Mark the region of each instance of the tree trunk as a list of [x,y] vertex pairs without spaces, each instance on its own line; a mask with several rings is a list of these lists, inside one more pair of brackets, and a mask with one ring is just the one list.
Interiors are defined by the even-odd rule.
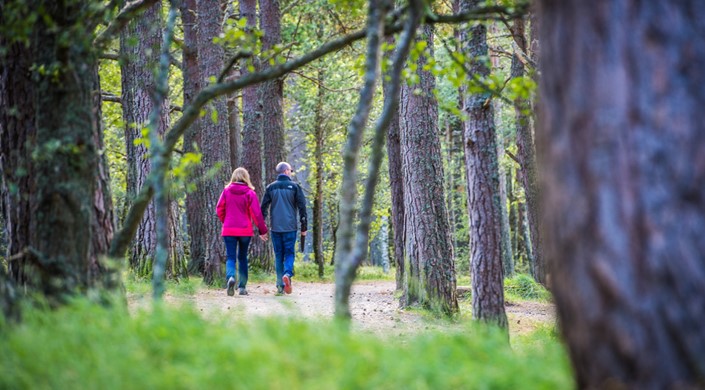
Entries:
[[241,136],[240,109],[239,104],[239,96],[236,95],[228,97],[227,101],[228,109],[229,128],[230,140],[230,165],[231,171],[233,171],[240,166],[241,154],[241,145],[242,141]]
[[[184,36],[184,41],[182,50],[183,60],[182,71],[183,79],[184,107],[190,105],[201,88],[201,78],[198,66],[198,30],[196,13],[197,9],[197,0],[182,0],[180,4],[180,11]],[[189,239],[189,257],[188,270],[190,274],[202,275],[204,271],[205,243],[199,239],[193,239],[203,236],[203,223],[199,217],[200,213],[199,209],[203,203],[199,196],[201,192],[187,192],[185,203]],[[196,119],[185,133],[183,137],[184,151],[188,153],[195,153],[200,152],[197,146],[201,144],[200,120]],[[200,180],[199,169],[196,169],[195,180]]]
[[[206,115],[202,118],[200,123],[203,178],[202,184],[196,189],[204,203],[198,207],[204,227],[200,237],[192,235],[191,240],[201,240],[205,243],[204,270],[203,275],[205,284],[215,285],[222,280],[221,263],[225,263],[225,249],[221,234],[222,225],[216,216],[216,205],[224,185],[230,178],[230,157],[227,101],[225,95],[212,99],[206,109]],[[222,46],[213,43],[213,39],[222,33],[223,11],[218,0],[199,0],[197,5],[198,13],[198,59],[200,76],[204,86],[210,84],[206,81],[213,77],[218,77],[224,65],[224,51]]]
[[512,263],[514,267],[513,273],[516,269],[516,266],[520,258],[518,251],[518,234],[519,230],[517,230],[517,201],[514,192],[514,171],[511,167],[507,172],[506,186],[508,207],[508,220],[510,228],[510,235],[512,255]]
[[[100,153],[98,157],[98,168],[95,173],[95,188],[93,200],[93,217],[91,223],[92,234],[89,255],[89,277],[93,283],[99,283],[103,287],[110,289],[116,288],[119,284],[119,267],[107,267],[100,258],[107,255],[115,229],[115,215],[112,201],[107,153]],[[94,93],[93,98],[94,113],[93,140],[98,150],[104,150],[102,118],[102,99],[100,94]],[[100,81],[97,63],[92,72],[93,85],[92,91],[100,91]]]
[[[423,69],[428,59],[421,55],[418,61],[416,73],[420,80],[417,86],[404,85],[401,92],[400,119],[400,145],[402,160],[402,169],[404,201],[405,255],[409,258],[406,279],[404,286],[405,305],[411,305],[417,303],[450,314],[458,311],[453,251],[443,185],[444,178],[438,127],[438,107],[433,91],[435,87],[435,78],[431,72]],[[416,40],[426,42],[429,55],[433,57],[434,28],[429,25],[421,27],[422,34]],[[418,88],[422,92],[418,95],[413,91]]]
[[[471,254],[473,318],[485,322],[494,324],[503,328],[507,328],[507,319],[504,307],[503,282],[503,270],[501,254],[501,229],[497,150],[493,108],[489,101],[490,95],[486,93],[466,93],[464,108],[469,118],[465,124],[464,138],[467,179],[468,204],[470,219],[470,240]],[[486,26],[482,22],[461,31],[464,54],[471,60],[470,71],[474,74],[486,77],[491,72],[481,59],[488,55]],[[477,0],[462,1],[461,9],[466,10],[471,9],[477,4]]]
[[544,214],[546,233],[546,254],[554,271],[552,282],[562,331],[568,346],[579,388],[702,388],[705,384],[705,279],[705,241],[702,237],[705,225],[705,94],[701,86],[705,84],[705,40],[692,38],[705,36],[705,9],[696,1],[667,2],[599,1],[595,4],[576,0],[562,1],[539,1],[541,56],[541,124],[537,130],[541,154]]
[[[397,110],[390,115],[392,115],[387,132],[388,141],[387,146],[389,177],[391,196],[391,217],[394,245],[394,263],[396,267],[396,290],[402,290],[405,276],[404,261],[404,201],[402,177],[402,164],[400,144],[399,111]],[[389,92],[390,84],[386,77],[383,78],[384,96],[385,100],[390,99]],[[394,44],[394,38],[389,36],[386,40],[388,45]]]
[[[35,146],[36,133],[35,112],[35,93],[31,69],[33,61],[31,48],[17,42],[12,42],[4,34],[0,36],[0,45],[7,48],[6,56],[0,57],[2,66],[0,68],[0,156],[0,170],[2,174],[2,194],[4,225],[7,243],[8,275],[19,287],[29,282],[31,258],[27,253],[30,243],[30,222],[32,218],[32,212],[30,208],[30,195],[32,191],[33,169],[31,156]],[[0,12],[0,21],[3,17]]]
[[350,293],[356,270],[359,264],[354,257],[354,244],[355,232],[354,225],[355,209],[357,205],[357,165],[362,138],[372,106],[381,60],[381,41],[384,35],[384,18],[387,11],[383,2],[375,3],[371,0],[368,3],[368,9],[366,30],[367,42],[365,62],[365,76],[356,111],[347,129],[347,134],[343,154],[343,176],[340,192],[340,227],[337,238],[335,264],[335,316],[340,319],[349,320],[351,316],[349,304]]
[[[145,142],[134,142],[147,139],[143,131],[147,126],[150,114],[154,110],[153,97],[156,87],[155,73],[157,68],[162,41],[162,4],[158,2],[128,24],[122,32],[120,37],[123,120],[125,124],[125,134],[127,165],[127,180],[126,195],[128,199],[133,199],[144,185],[151,170],[148,147]],[[151,275],[157,246],[157,224],[155,204],[150,202],[138,227],[130,252],[130,266],[137,275],[144,277]],[[185,261],[178,248],[179,238],[175,231],[175,215],[169,215],[168,254],[176,256],[171,263],[175,267],[169,267],[166,275],[175,277],[181,274]],[[169,103],[166,99],[160,108],[161,113],[156,130],[161,137],[170,126],[169,113]],[[170,209],[176,208],[175,202],[171,201]]]
[[[283,78],[263,82],[258,90],[259,108],[262,114],[261,121],[264,149],[264,169],[265,183],[270,183],[276,180],[277,176],[275,168],[278,163],[285,160],[287,154],[285,150],[285,138],[282,107],[283,99]],[[270,62],[276,63],[276,56],[274,56],[275,46],[281,44],[281,18],[279,0],[260,0],[260,28],[263,34],[262,41],[262,51],[266,57],[261,63],[261,69],[264,70],[270,67]]]
[[[539,197],[535,151],[534,143],[529,115],[527,113],[530,107],[527,101],[518,99],[515,103],[517,157],[520,165],[519,174],[525,194],[530,233],[531,257],[530,261],[532,274],[536,281],[546,286],[547,278],[547,271],[541,254],[538,201]],[[517,48],[523,52],[527,53],[527,46],[525,34],[525,27],[523,19],[519,18],[513,22],[512,32]],[[523,77],[525,73],[524,64],[519,60],[519,55],[515,52],[512,58],[511,69],[511,78]]]
[[[258,90],[261,86],[253,85],[243,89],[242,94],[243,118],[243,141],[242,166],[248,170],[255,190],[261,200],[264,194],[264,182],[262,166],[263,162],[263,157],[261,109],[258,100]],[[250,244],[249,253],[250,264],[264,271],[271,271],[273,266],[272,246],[255,236]],[[240,14],[247,19],[247,31],[253,31],[257,25],[256,0],[240,0]],[[248,68],[251,64],[255,69],[259,68],[257,58],[244,60],[241,67],[243,77],[250,73]]]
[[[503,270],[503,277],[511,276],[514,272],[513,255],[510,236],[509,218],[507,204],[507,175],[506,171],[500,162],[505,152],[504,143],[504,137],[501,131],[496,131],[497,137],[496,139],[498,167],[500,219],[501,245],[501,255]],[[501,112],[502,105],[498,99],[494,99],[492,102],[494,112]],[[501,129],[504,127],[500,116],[493,116],[495,121],[495,128]],[[499,66],[499,58],[493,56],[492,66]]]
[[[325,91],[322,85],[325,77],[325,70],[320,66],[317,70],[317,80],[318,82],[314,124],[315,134],[314,165],[315,163],[315,191],[313,199],[313,247],[315,263],[318,265],[318,274],[319,278],[323,278],[324,274],[323,241],[323,176],[324,164],[323,160],[324,130],[323,105],[325,97]],[[318,37],[321,38],[321,33]]]
[[[82,9],[59,2],[36,1],[28,5],[29,10],[43,9],[46,17],[38,19],[29,38],[32,57],[8,58],[9,66],[21,75],[29,75],[32,71],[26,66],[31,64],[35,69],[54,69],[56,72],[35,72],[30,89],[21,85],[19,91],[12,94],[33,90],[32,103],[27,106],[16,106],[21,114],[9,136],[18,139],[29,134],[13,133],[26,131],[33,126],[22,122],[33,121],[36,131],[26,150],[40,157],[24,161],[31,161],[30,192],[21,195],[29,198],[29,213],[21,223],[28,223],[28,246],[19,250],[32,253],[19,265],[30,264],[33,277],[32,290],[41,292],[53,303],[63,303],[69,295],[86,290],[91,282],[89,274],[89,254],[91,247],[91,224],[93,220],[93,203],[98,162],[97,148],[94,142],[97,121],[92,91],[96,81],[91,75],[97,65],[91,42],[92,31],[85,31]],[[72,29],[74,39],[67,43],[62,28]],[[47,21],[60,21],[61,29],[48,26]]]

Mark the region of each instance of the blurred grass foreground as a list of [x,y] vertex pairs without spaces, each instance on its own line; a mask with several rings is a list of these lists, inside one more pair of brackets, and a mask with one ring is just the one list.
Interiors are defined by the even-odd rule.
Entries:
[[471,328],[459,333],[423,333],[408,339],[382,338],[355,331],[350,332],[332,322],[290,322],[281,317],[246,321],[205,320],[193,308],[160,306],[131,315],[122,307],[105,308],[85,301],[77,301],[67,307],[54,311],[39,309],[26,310],[21,324],[0,324],[0,388],[7,389],[271,389],[368,389],[564,389],[573,387],[569,365],[565,352],[551,329],[545,329],[512,341],[511,348],[502,335],[487,329]]

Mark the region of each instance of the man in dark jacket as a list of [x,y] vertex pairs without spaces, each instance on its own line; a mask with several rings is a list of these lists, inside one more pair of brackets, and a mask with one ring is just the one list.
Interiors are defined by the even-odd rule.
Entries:
[[276,168],[278,175],[277,180],[267,186],[261,205],[262,213],[266,219],[271,207],[270,233],[275,253],[275,266],[277,277],[276,285],[279,293],[290,294],[292,290],[291,279],[294,274],[293,270],[294,266],[297,225],[296,219],[297,209],[300,223],[301,235],[305,237],[307,230],[306,198],[300,186],[291,180],[291,166],[285,162],[280,162]]

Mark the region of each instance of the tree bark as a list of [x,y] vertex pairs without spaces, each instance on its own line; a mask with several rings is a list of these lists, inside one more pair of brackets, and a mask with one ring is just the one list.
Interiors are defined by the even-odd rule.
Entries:
[[[519,175],[525,194],[530,235],[529,236],[531,248],[529,262],[531,266],[531,272],[537,282],[545,286],[547,285],[547,270],[541,253],[538,203],[539,197],[535,149],[530,119],[527,113],[530,107],[527,101],[519,98],[515,103],[517,157],[520,166]],[[517,48],[523,53],[527,53],[527,47],[524,20],[517,17],[512,26],[512,34]],[[511,78],[523,77],[525,73],[525,67],[515,50],[511,64]]]
[[230,144],[230,167],[233,172],[240,165],[241,155],[241,142],[242,144],[241,130],[239,96],[230,96],[227,100],[229,124]]
[[[243,143],[242,164],[249,172],[255,191],[261,200],[264,194],[263,156],[262,121],[262,115],[258,94],[259,85],[252,85],[243,89],[242,94],[243,118]],[[273,269],[272,247],[258,237],[254,237],[250,245],[250,263],[259,269],[269,272]],[[254,31],[257,25],[256,0],[240,0],[240,14],[247,19],[247,31]],[[243,78],[252,73],[247,67],[252,66],[256,69],[260,68],[256,58],[244,59],[241,67]]]
[[[203,202],[197,209],[203,222],[203,229],[200,236],[191,236],[191,240],[200,240],[205,243],[203,282],[215,286],[222,278],[221,263],[225,263],[225,248],[221,236],[221,224],[215,212],[218,199],[224,185],[231,177],[230,162],[228,115],[226,96],[220,96],[211,100],[207,107],[205,117],[201,120],[200,124],[203,180],[196,190]],[[213,39],[221,34],[224,13],[219,0],[199,0],[197,4],[198,16],[198,55],[199,71],[203,85],[208,85],[209,78],[219,76],[224,64],[224,51],[222,46],[213,43]]]
[[[127,179],[126,194],[128,199],[133,199],[145,184],[151,170],[148,148],[146,142],[134,142],[147,139],[142,129],[147,128],[150,115],[155,108],[152,97],[156,89],[156,74],[162,42],[162,3],[157,2],[125,27],[120,36],[123,120],[125,124],[125,135],[127,166]],[[150,202],[139,225],[130,251],[129,262],[131,269],[138,275],[144,277],[151,275],[157,247],[157,216],[154,202]],[[167,272],[168,276],[176,277],[180,275],[185,265],[185,260],[177,246],[180,242],[179,237],[174,228],[175,224],[173,220],[178,216],[169,214],[168,228],[168,254],[175,256]],[[169,113],[169,102],[166,98],[159,109],[160,113],[159,122],[155,130],[161,137],[170,126]],[[172,199],[173,206],[169,206],[170,210],[176,207]]]
[[[32,73],[31,67],[50,70],[45,73],[38,71],[33,75],[32,87],[21,85],[16,95],[32,90],[31,103],[26,107],[15,106],[21,113],[8,135],[15,141],[27,135],[14,132],[28,131],[33,127],[35,131],[25,150],[37,158],[30,157],[23,162],[31,165],[29,183],[30,192],[18,195],[26,196],[29,202],[29,213],[21,223],[28,223],[26,247],[19,250],[30,254],[19,265],[30,265],[33,280],[27,287],[46,296],[51,303],[64,303],[68,296],[85,290],[90,286],[89,260],[96,172],[98,168],[97,146],[94,142],[96,114],[92,92],[95,81],[91,74],[97,65],[90,39],[92,32],[85,30],[83,10],[60,2],[35,1],[28,4],[28,9],[33,10],[43,7],[46,17],[37,19],[29,39],[29,51],[17,58],[5,58],[10,68],[16,70],[20,82]],[[67,45],[63,33],[64,29],[72,29],[74,39]],[[48,26],[46,21],[58,22],[59,28]],[[33,126],[24,122],[33,121]]]
[[[258,90],[259,106],[261,113],[261,121],[264,150],[264,169],[265,183],[270,183],[276,180],[277,176],[275,168],[278,163],[285,160],[287,154],[285,148],[285,137],[282,106],[283,102],[283,79],[279,78],[263,82]],[[279,0],[260,0],[260,28],[263,34],[262,41],[262,51],[269,59],[264,58],[260,65],[263,70],[271,67],[270,62],[276,63],[276,56],[273,55],[277,45],[281,45],[281,18]]]
[[692,38],[705,36],[705,9],[696,1],[665,2],[600,1],[596,2],[539,0],[541,56],[541,123],[536,132],[541,157],[546,254],[555,273],[552,280],[561,329],[568,346],[579,388],[702,388],[705,384],[705,283],[705,240],[701,239],[705,226],[705,94],[701,86],[705,84],[705,40]]
[[[404,286],[405,305],[419,304],[450,314],[457,312],[458,308],[452,241],[444,193],[444,178],[438,127],[438,107],[433,91],[435,87],[435,78],[431,72],[423,69],[427,62],[425,56],[421,55],[418,60],[416,74],[420,80],[418,85],[404,85],[401,91],[400,116],[400,144],[402,159],[402,169],[404,202],[405,254],[408,258],[408,272]],[[434,28],[426,24],[417,40],[426,42],[429,55],[433,57]],[[417,88],[421,93],[414,93]]]
[[[192,104],[202,85],[198,62],[198,49],[197,0],[181,0],[180,5],[180,11],[184,36],[184,41],[182,51],[184,108]],[[190,274],[202,275],[204,271],[205,243],[194,237],[202,237],[203,224],[199,217],[199,208],[203,200],[199,198],[200,192],[187,192],[185,201],[189,240],[189,257],[188,270]],[[196,119],[183,134],[184,151],[188,153],[199,153],[198,145],[201,143],[200,120]],[[198,169],[196,169],[195,180],[199,180]]]
[[[394,263],[396,267],[396,272],[395,276],[396,284],[396,290],[400,291],[403,290],[403,282],[405,277],[404,258],[404,201],[402,175],[402,165],[400,141],[399,112],[398,109],[391,113],[390,121],[387,131],[387,148],[389,177],[391,197],[391,217],[394,245]],[[386,77],[383,79],[384,95],[385,101],[391,99],[390,92],[391,86]],[[388,45],[394,44],[394,38],[390,36],[386,40]]]
[[[323,87],[323,83],[325,78],[325,70],[320,66],[317,70],[317,80],[318,84],[315,110],[314,129],[315,144],[314,153],[315,175],[315,191],[313,199],[313,247],[315,263],[318,265],[318,274],[319,278],[323,278],[324,274],[323,241],[323,174],[324,166],[323,157],[324,135],[324,129],[323,106],[325,98],[325,91]],[[322,34],[318,34],[320,39]]]
[[[493,108],[489,101],[490,93],[466,93],[464,109],[469,118],[465,124],[464,141],[467,178],[468,207],[470,216],[470,239],[471,255],[473,319],[493,324],[503,328],[507,328],[507,319],[504,307],[503,282],[503,269],[501,255],[501,239],[498,168],[496,137]],[[462,29],[461,34],[464,54],[472,61],[469,67],[472,74],[487,77],[491,71],[480,59],[488,55],[486,26],[482,22],[470,27]],[[460,3],[463,10],[469,9],[477,4],[477,0],[470,0]]]
[[[7,54],[0,58],[2,65],[0,69],[0,157],[0,170],[2,174],[2,194],[4,225],[7,240],[8,276],[20,286],[29,283],[31,258],[27,252],[30,242],[30,223],[32,216],[30,205],[30,196],[32,189],[33,168],[31,155],[34,149],[37,129],[33,119],[36,111],[35,93],[31,69],[33,63],[32,50],[20,42],[10,42],[10,37],[3,34],[0,38],[0,45],[7,48]],[[0,12],[0,21],[4,15]]]

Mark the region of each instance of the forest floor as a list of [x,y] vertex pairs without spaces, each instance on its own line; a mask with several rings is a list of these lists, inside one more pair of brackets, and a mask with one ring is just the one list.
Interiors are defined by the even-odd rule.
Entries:
[[[166,294],[165,301],[173,305],[190,304],[203,313],[205,317],[222,316],[247,320],[261,317],[284,316],[307,319],[318,319],[325,320],[333,317],[333,306],[334,285],[330,283],[316,283],[298,282],[294,281],[292,295],[276,296],[276,286],[270,283],[248,283],[248,296],[237,295],[229,297],[224,290],[200,288],[194,295]],[[461,302],[461,320],[451,320],[435,318],[427,312],[419,310],[398,310],[398,298],[395,294],[395,281],[360,281],[353,285],[350,303],[353,320],[353,328],[381,336],[404,337],[428,330],[451,331],[464,329],[469,321],[470,302]],[[540,327],[555,325],[555,312],[553,304],[533,301],[506,302],[506,308],[511,336],[529,333]],[[132,311],[147,307],[151,298],[135,294],[128,294],[129,307]]]

